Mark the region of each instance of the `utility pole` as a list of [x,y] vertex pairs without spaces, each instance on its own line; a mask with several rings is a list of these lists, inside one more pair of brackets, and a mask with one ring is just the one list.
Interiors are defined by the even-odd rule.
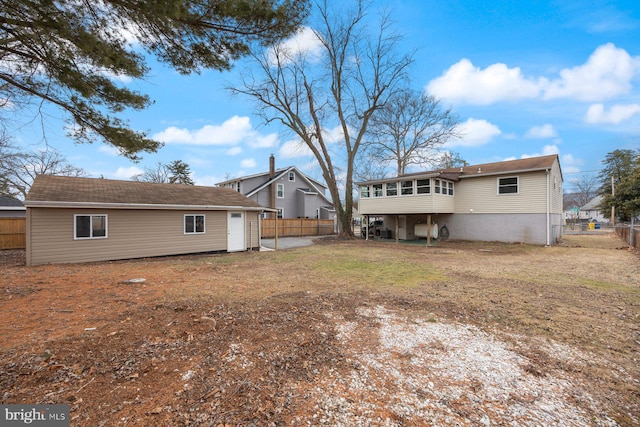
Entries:
[[[611,210],[611,226],[615,226],[615,206],[612,205]],[[615,196],[614,177],[615,176],[611,176],[611,184],[612,196]]]

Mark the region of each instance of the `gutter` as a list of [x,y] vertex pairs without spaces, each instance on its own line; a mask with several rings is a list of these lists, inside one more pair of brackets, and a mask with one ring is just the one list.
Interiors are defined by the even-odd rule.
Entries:
[[550,169],[546,169],[546,207],[546,246],[550,246],[550,226],[551,228],[550,219],[550,196],[551,198],[550,191]]
[[25,201],[25,208],[33,208],[37,207],[48,208],[109,209],[131,209],[160,210],[201,210],[216,211],[237,210],[252,211],[259,212],[264,211],[277,212],[274,209],[263,207],[232,206],[212,205],[185,205],[163,204],[141,204],[119,203],[89,202],[72,202],[50,201]]

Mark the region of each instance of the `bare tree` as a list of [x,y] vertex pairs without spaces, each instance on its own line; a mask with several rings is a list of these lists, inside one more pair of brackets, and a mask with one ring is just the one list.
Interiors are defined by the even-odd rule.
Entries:
[[155,168],[145,168],[144,172],[132,177],[133,181],[160,183],[182,184],[195,185],[191,177],[192,172],[188,164],[180,160],[174,160],[168,164],[164,164],[159,162]]
[[585,174],[577,178],[569,181],[575,186],[576,190],[573,195],[573,199],[577,205],[577,207],[582,207],[592,200],[598,194],[599,180],[595,175]]
[[20,151],[13,146],[7,137],[2,137],[0,140],[0,186],[9,195],[24,199],[28,192],[36,176],[42,174],[68,176],[87,176],[87,173],[83,169],[69,164],[63,155],[51,147],[47,147],[44,149],[39,149],[29,152]]
[[450,108],[445,109],[440,106],[440,101],[432,96],[409,89],[405,89],[396,93],[373,117],[369,129],[370,140],[365,144],[367,149],[378,162],[385,164],[395,164],[398,176],[405,174],[408,167],[412,165],[423,166],[435,166],[440,161],[442,156],[439,150],[448,140],[459,136],[459,120]]
[[[388,101],[412,60],[411,56],[397,53],[401,37],[392,31],[389,15],[383,14],[378,25],[373,26],[367,21],[365,11],[370,4],[356,0],[354,9],[350,11],[329,8],[326,0],[315,5],[319,20],[312,31],[322,50],[322,62],[318,63],[304,55],[286,48],[286,44],[281,44],[260,56],[254,56],[257,71],[244,73],[240,87],[232,88],[234,92],[247,95],[256,101],[259,112],[266,122],[278,121],[299,138],[301,144],[307,146],[319,164],[339,218],[340,236],[352,236],[351,224],[353,204],[353,186],[354,162],[368,129],[372,116]],[[341,134],[342,140],[338,142],[329,135]]]

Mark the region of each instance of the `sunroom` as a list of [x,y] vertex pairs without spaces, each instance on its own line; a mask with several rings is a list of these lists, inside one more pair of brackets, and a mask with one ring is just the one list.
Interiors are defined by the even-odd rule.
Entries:
[[[364,227],[368,229],[363,233],[363,237],[368,238],[372,236],[399,240],[411,240],[423,237],[428,239],[437,237],[439,229],[436,223],[438,214],[452,214],[454,210],[455,184],[457,177],[453,176],[444,178],[442,173],[426,173],[376,180],[359,183],[359,213],[365,217]],[[369,223],[374,224],[368,228]]]

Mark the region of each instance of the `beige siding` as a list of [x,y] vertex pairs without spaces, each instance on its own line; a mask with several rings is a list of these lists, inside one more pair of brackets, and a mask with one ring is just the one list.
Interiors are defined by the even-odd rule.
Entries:
[[435,194],[427,195],[411,195],[388,197],[372,197],[359,199],[359,212],[361,215],[382,214],[402,214],[425,213],[451,213],[454,209],[455,197]]
[[260,212],[246,212],[245,217],[245,226],[246,248],[260,248]]
[[[511,175],[480,177],[463,179],[456,185],[455,204],[455,213],[545,213],[547,208],[546,197],[546,171],[523,173]],[[510,176],[519,176],[519,194],[504,194],[498,195],[497,186],[499,177],[507,177]]]
[[[30,265],[49,263],[72,262],[82,262],[156,256],[212,251],[227,250],[227,211],[213,211],[201,212],[160,210],[56,209],[30,208],[27,211],[27,260]],[[108,238],[102,239],[74,240],[74,214],[108,214]],[[206,234],[184,235],[184,214],[204,214]]]
[[555,162],[551,171],[550,183],[551,193],[551,200],[552,200],[550,213],[554,214],[563,214],[563,182],[560,167],[558,162]]

